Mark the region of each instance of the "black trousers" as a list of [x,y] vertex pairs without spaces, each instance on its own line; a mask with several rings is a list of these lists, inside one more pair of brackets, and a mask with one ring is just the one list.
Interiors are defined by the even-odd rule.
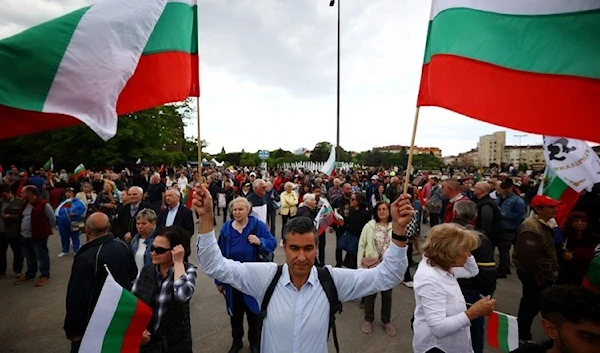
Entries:
[[[290,215],[281,215],[282,219],[282,228],[281,232],[282,238],[283,240],[283,234],[285,226],[287,222],[290,218]],[[275,236],[274,233],[273,235]]]
[[325,257],[326,237],[327,231],[326,229],[320,237],[319,236],[318,251],[318,266],[322,267],[325,266]]
[[335,253],[336,267],[341,267],[343,263],[343,249],[337,247],[337,240],[342,236],[343,232],[342,230],[336,230],[336,248]]
[[496,238],[493,245],[498,247],[499,255],[499,262],[497,270],[499,274],[505,275],[510,274],[510,250],[512,246],[516,236],[516,230],[508,230],[504,229],[501,234],[499,238]]
[[430,227],[432,227],[440,223],[440,214],[438,213],[430,213],[429,215]]
[[233,345],[243,346],[244,327],[243,323],[244,313],[246,314],[248,326],[248,340],[251,346],[259,346],[258,315],[251,312],[246,305],[242,293],[234,288],[232,288],[232,300],[233,306],[232,315],[230,319],[232,330]]
[[0,233],[0,275],[5,275],[7,270],[7,254],[9,245],[13,253],[13,263],[12,265],[14,274],[20,274],[23,269],[23,263],[24,259],[21,247],[20,240],[20,236],[18,236],[8,240],[5,238],[6,234],[4,233]]
[[410,272],[410,268],[411,266],[414,262],[412,258],[412,251],[413,253],[412,245],[412,241],[411,243],[407,243],[407,256],[409,265],[406,270],[404,277],[403,282],[412,282],[412,277]]
[[[391,319],[392,295],[392,289],[381,292],[381,299],[382,303],[381,310],[381,321],[385,324],[390,323]],[[364,300],[364,314],[365,321],[373,322],[375,317],[375,304],[377,293],[371,295],[363,298]]]
[[526,340],[532,340],[531,327],[534,319],[540,311],[540,295],[542,291],[552,285],[550,282],[541,285],[540,286],[532,275],[517,270],[518,277],[522,284],[522,296],[519,307],[517,320],[519,333],[519,339]]

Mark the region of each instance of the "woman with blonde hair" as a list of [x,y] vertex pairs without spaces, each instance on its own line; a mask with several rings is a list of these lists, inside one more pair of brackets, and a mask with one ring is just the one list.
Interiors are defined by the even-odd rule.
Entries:
[[448,223],[435,226],[431,229],[426,242],[422,249],[423,257],[414,276],[413,282],[416,305],[414,316],[414,324],[413,349],[415,353],[473,353],[472,348],[469,327],[474,319],[488,315],[494,309],[496,301],[487,297],[481,299],[467,309],[466,303],[456,278],[469,278],[477,275],[479,270],[471,251],[479,246],[480,238],[476,232],[456,224]]
[[297,194],[293,190],[294,184],[291,182],[286,182],[284,186],[285,191],[281,193],[280,197],[281,203],[280,213],[282,217],[282,237],[283,235],[283,230],[286,224],[290,217],[295,217],[297,212],[298,198]]

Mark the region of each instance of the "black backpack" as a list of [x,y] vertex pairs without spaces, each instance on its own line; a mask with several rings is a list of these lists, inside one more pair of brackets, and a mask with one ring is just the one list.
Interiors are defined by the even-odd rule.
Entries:
[[[334,344],[337,352],[339,353],[339,345],[337,337],[337,332],[335,322],[335,315],[342,312],[342,303],[339,301],[338,296],[337,289],[331,275],[330,271],[326,268],[317,267],[318,274],[318,278],[326,295],[330,305],[329,325],[328,332],[328,339],[330,333],[333,332]],[[265,293],[261,306],[261,311],[259,315],[259,331],[262,331],[263,321],[267,315],[267,308],[274,291],[281,276],[282,275],[283,265],[278,265],[275,275]]]

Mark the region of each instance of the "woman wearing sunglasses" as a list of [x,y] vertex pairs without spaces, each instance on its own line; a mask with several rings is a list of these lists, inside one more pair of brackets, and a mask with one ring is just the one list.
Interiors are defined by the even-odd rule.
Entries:
[[190,253],[188,236],[173,228],[168,228],[157,232],[150,248],[152,259],[152,263],[143,268],[134,283],[132,292],[153,309],[153,316],[146,330],[143,335],[141,353],[185,353],[192,352],[192,344],[189,308],[189,302],[194,292],[197,273],[196,267],[183,261],[185,255]]

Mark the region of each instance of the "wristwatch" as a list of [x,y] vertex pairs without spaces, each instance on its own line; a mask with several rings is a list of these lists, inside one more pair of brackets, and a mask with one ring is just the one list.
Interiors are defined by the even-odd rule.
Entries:
[[392,232],[392,239],[403,242],[407,242],[407,240],[408,240],[406,235],[399,235]]

